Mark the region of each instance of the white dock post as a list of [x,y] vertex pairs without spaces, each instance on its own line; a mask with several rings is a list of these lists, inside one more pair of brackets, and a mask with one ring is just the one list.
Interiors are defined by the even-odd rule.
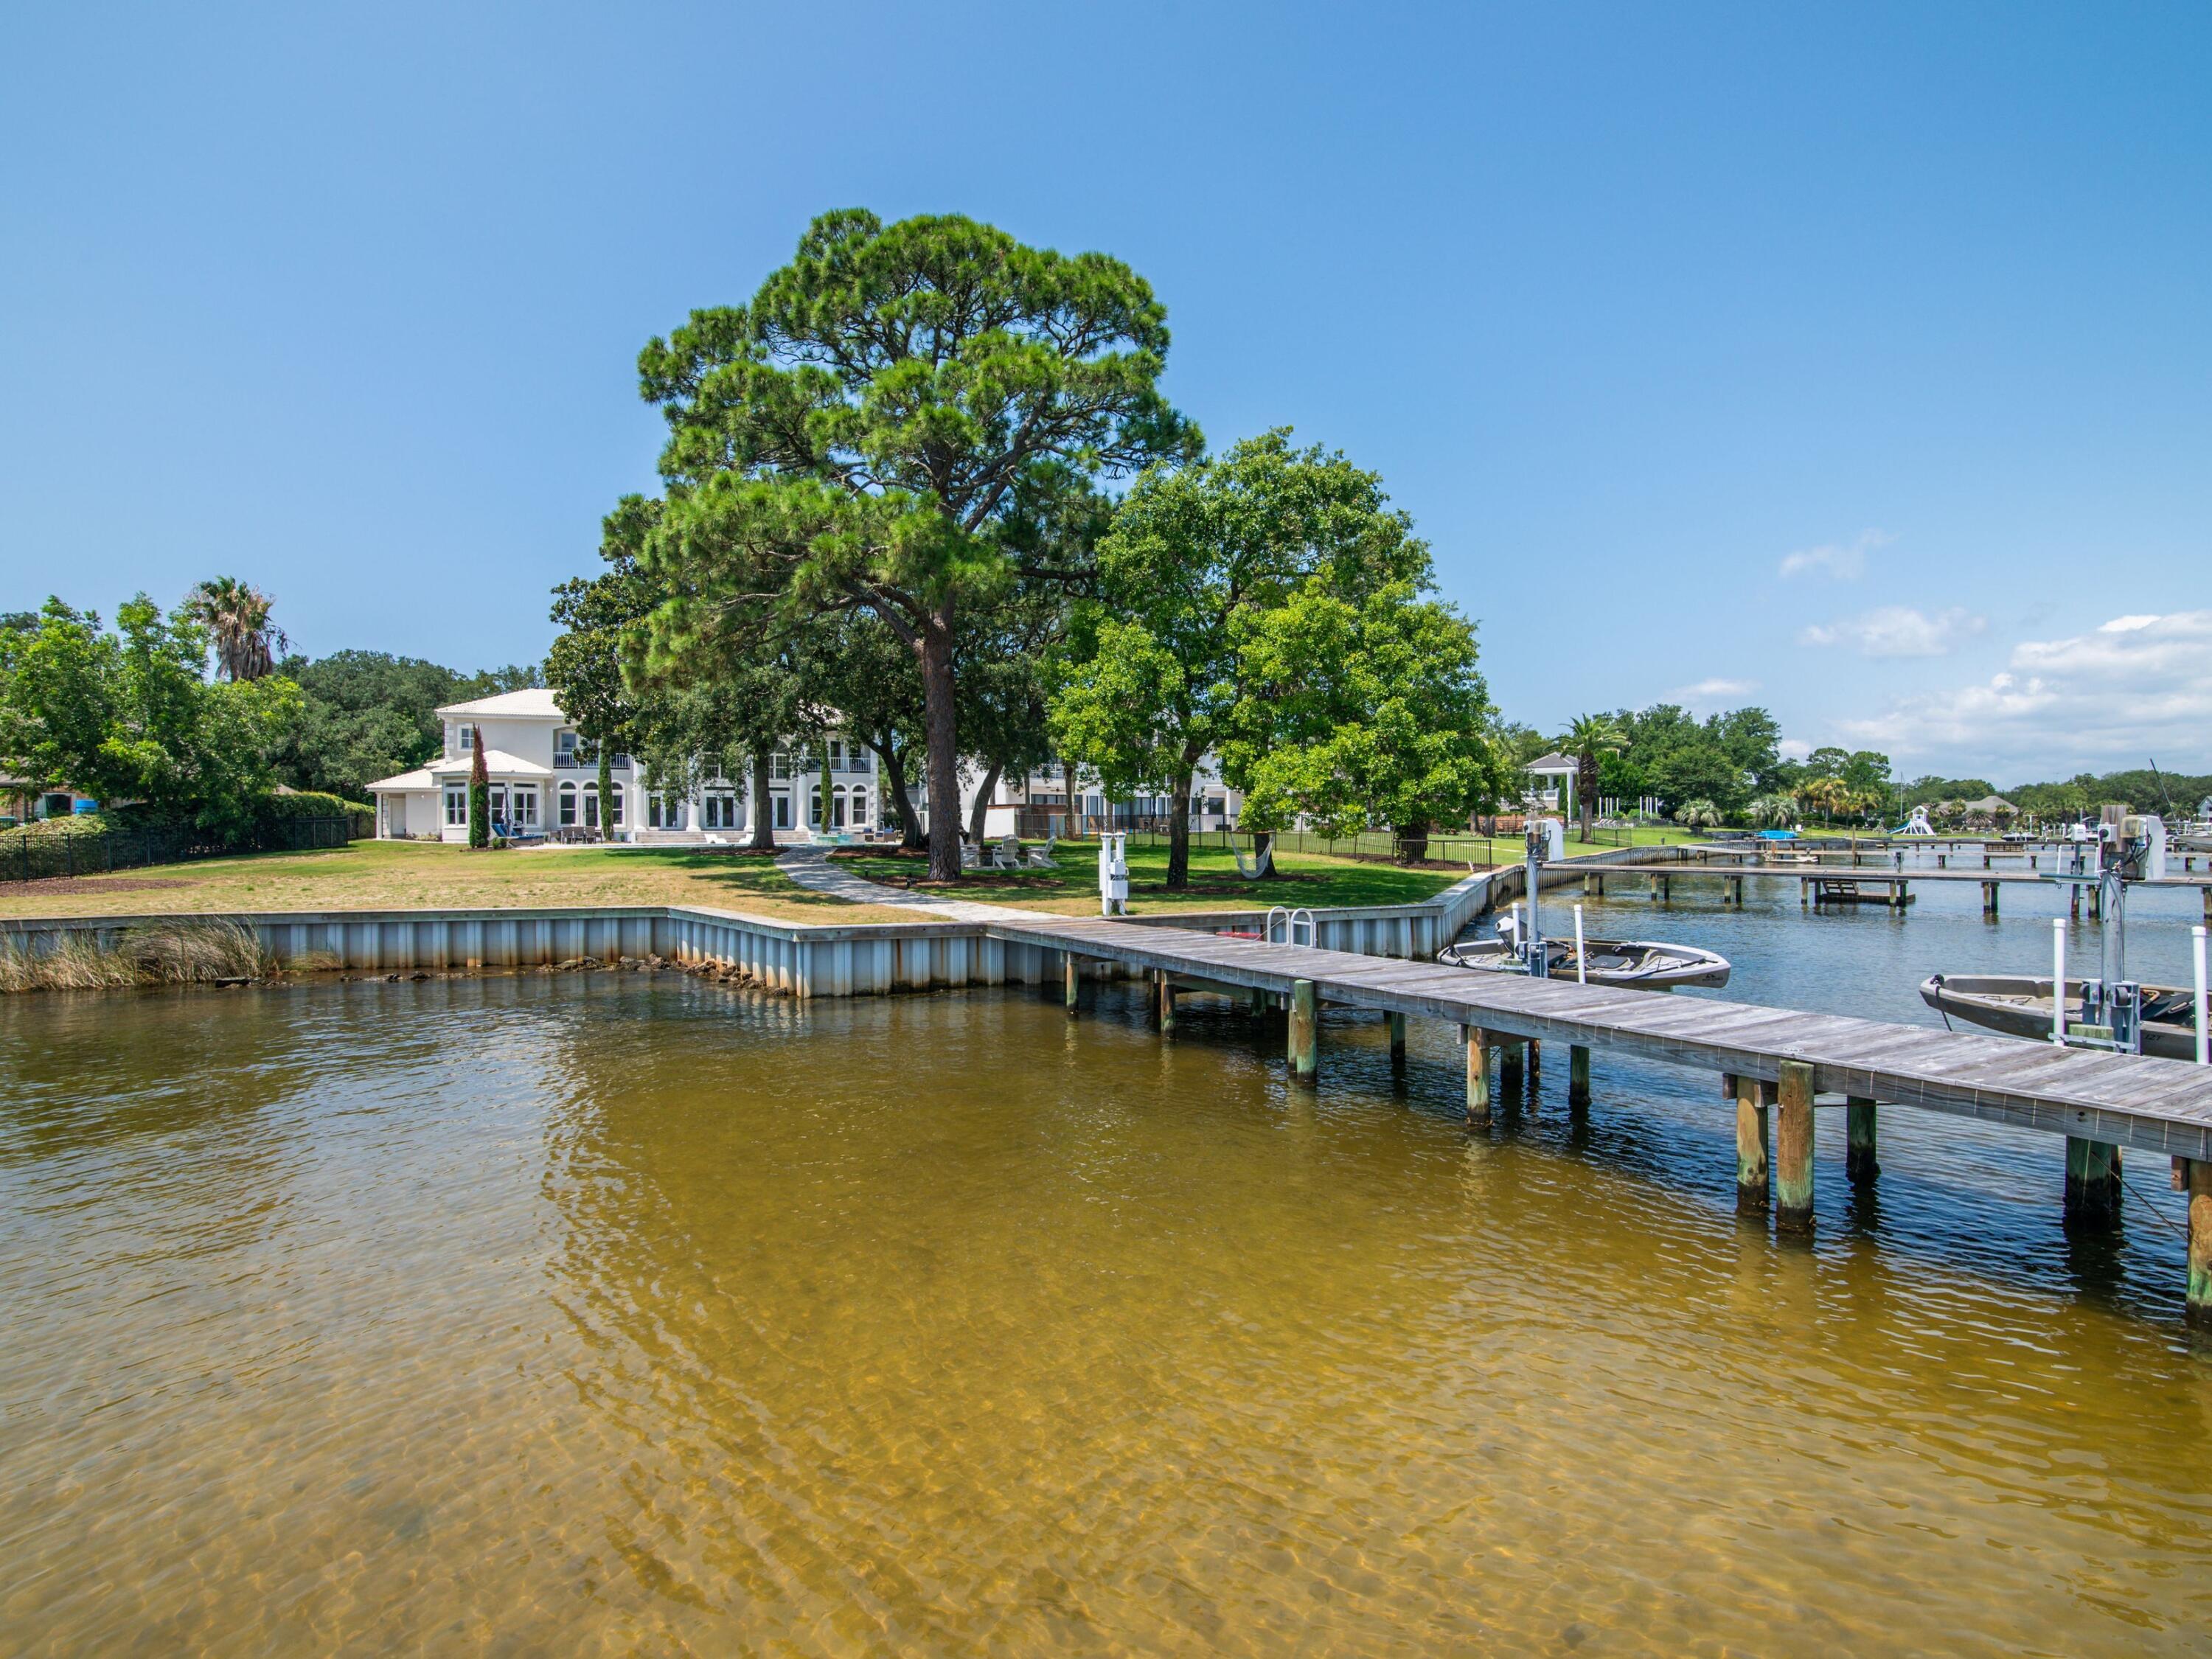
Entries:
[[2052,925],[2054,944],[2052,1042],[2063,1047],[2065,1040],[2065,1018],[2064,1003],[2066,978],[2067,921],[2065,918],[2054,918]]

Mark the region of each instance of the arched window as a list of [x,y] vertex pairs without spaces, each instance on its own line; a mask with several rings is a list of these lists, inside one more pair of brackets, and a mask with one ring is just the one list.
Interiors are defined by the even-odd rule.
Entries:
[[868,792],[865,787],[856,786],[851,789],[848,823],[854,828],[865,828],[869,823]]
[[807,794],[807,821],[810,826],[819,826],[823,823],[822,792],[818,786],[810,787]]
[[562,827],[574,827],[578,822],[577,787],[573,782],[563,782],[559,788],[558,823]]
[[621,782],[613,782],[611,787],[611,801],[607,822],[609,829],[623,827],[624,823],[625,787]]

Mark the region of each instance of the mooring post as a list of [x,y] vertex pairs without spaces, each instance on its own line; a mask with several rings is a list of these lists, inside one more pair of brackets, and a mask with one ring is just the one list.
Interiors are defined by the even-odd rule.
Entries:
[[1880,1172],[1876,1153],[1877,1133],[1877,1103],[1870,1097],[1849,1097],[1847,1107],[1847,1139],[1846,1171],[1848,1178],[1855,1183],[1871,1182]]
[[1492,1109],[1490,1066],[1490,1046],[1486,1031],[1478,1026],[1462,1026],[1462,1036],[1466,1047],[1467,1108],[1468,1127],[1487,1129],[1491,1125]]
[[1388,1015],[1388,1023],[1390,1058],[1394,1066],[1401,1066],[1405,1061],[1407,1048],[1407,1017],[1403,1012],[1393,1012]]
[[2089,914],[2092,920],[2102,920],[2102,883],[2089,887]]
[[1774,1097],[1774,1085],[1755,1077],[1738,1076],[1736,1139],[1738,1163],[1737,1191],[1739,1210],[1765,1211],[1769,1193],[1769,1110]]
[[1982,883],[1983,896],[1983,915],[1985,919],[1995,920],[1998,917],[1998,901],[1999,884],[1993,881]]
[[1570,1069],[1569,1101],[1571,1107],[1586,1107],[1590,1102],[1590,1050],[1586,1045],[1572,1044],[1570,1048]]
[[1288,1022],[1288,1055],[1293,1077],[1299,1082],[1315,1082],[1317,1070],[1317,1008],[1316,986],[1310,980],[1297,979],[1293,981]]
[[1517,1093],[1524,1089],[1523,1044],[1518,1038],[1493,1036],[1492,1041],[1502,1048],[1499,1071],[1500,1090],[1509,1094]]
[[1158,1006],[1160,1033],[1164,1036],[1174,1035],[1176,1023],[1175,988],[1169,970],[1160,969],[1158,975]]
[[2069,1135],[2066,1140],[2066,1176],[2063,1216],[2069,1225],[2108,1225],[2120,1212],[2122,1194],[2118,1148],[2115,1146]]
[[2181,1159],[2184,1169],[2177,1172],[2182,1176],[2187,1195],[2188,1246],[2185,1315],[2191,1324],[2212,1327],[2212,1160]]
[[1535,1083],[1540,1073],[1541,1043],[1540,1039],[1531,1038],[1526,1041],[1527,1067],[1529,1080],[1532,1085]]
[[1262,988],[1254,987],[1249,991],[1249,1012],[1256,1018],[1269,1011],[1268,994]]
[[1785,1060],[1780,1064],[1774,1181],[1778,1228],[1784,1231],[1805,1234],[1813,1229],[1814,1196],[1814,1068],[1802,1061]]
[[1893,886],[1893,907],[1901,911],[1906,908],[1910,902],[1909,884],[1901,880],[1895,883]]
[[1937,866],[1940,871],[1948,868],[1948,853],[1939,852],[1937,855]]
[[1074,1017],[1079,1013],[1080,978],[1079,959],[1073,951],[1063,952],[1064,969],[1063,974],[1065,1009],[1068,1016]]
[[2070,887],[2070,919],[2078,922],[2081,918],[2081,887],[2078,883]]

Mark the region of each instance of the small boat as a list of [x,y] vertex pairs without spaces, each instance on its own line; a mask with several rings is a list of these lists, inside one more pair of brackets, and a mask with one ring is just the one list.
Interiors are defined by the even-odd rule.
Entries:
[[[1921,983],[1923,1000],[1947,1018],[2010,1036],[2049,1041],[2053,1029],[2051,978],[2015,975],[1948,975],[1937,973]],[[2195,1060],[2194,994],[2187,989],[2145,985],[2142,987],[2140,1052],[2147,1055],[2185,1060]],[[2068,1024],[2081,1022],[2083,981],[2067,979]]]
[[[1664,942],[1584,940],[1586,982],[1620,988],[1664,990],[1682,987],[1718,988],[1728,983],[1732,966],[1724,957],[1700,948]],[[1485,971],[1527,974],[1528,965],[1508,938],[1455,943],[1439,953],[1437,960],[1444,964]],[[1544,940],[1547,977],[1573,981],[1577,977],[1574,941],[1566,939]]]

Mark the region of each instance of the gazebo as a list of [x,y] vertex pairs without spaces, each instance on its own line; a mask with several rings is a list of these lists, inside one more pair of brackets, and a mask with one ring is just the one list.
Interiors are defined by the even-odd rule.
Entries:
[[1576,757],[1553,751],[1527,763],[1522,769],[1539,780],[1559,781],[1549,786],[1558,789],[1560,805],[1559,809],[1564,817],[1572,818],[1577,810],[1576,781],[1579,773],[1579,762]]

